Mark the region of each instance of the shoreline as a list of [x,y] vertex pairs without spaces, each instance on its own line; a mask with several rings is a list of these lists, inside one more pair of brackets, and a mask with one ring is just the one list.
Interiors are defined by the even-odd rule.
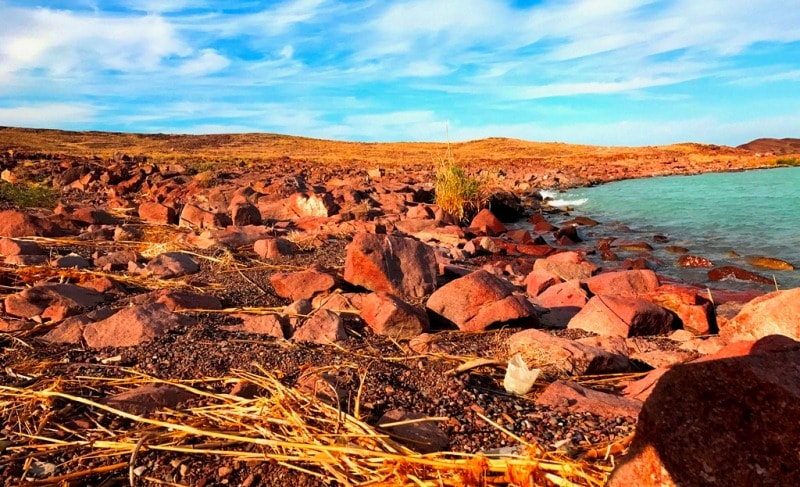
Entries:
[[[690,255],[714,258],[715,266],[729,265],[740,266],[753,272],[779,280],[783,271],[792,273],[788,284],[778,282],[780,290],[798,287],[796,283],[797,268],[787,271],[751,265],[744,260],[746,255],[786,258],[786,256],[772,254],[766,250],[751,249],[748,253],[731,243],[728,256],[718,255],[726,240],[716,243],[716,251],[706,247],[701,243],[682,252],[675,253],[668,250],[672,242],[681,242],[714,239],[711,235],[700,236],[690,230],[691,224],[674,225],[660,224],[656,221],[643,222],[635,216],[628,217],[616,210],[609,210],[615,217],[608,221],[600,221],[598,227],[579,226],[582,236],[586,235],[589,244],[596,247],[598,240],[612,238],[648,241],[654,248],[652,252],[640,252],[638,257],[643,257],[650,260],[650,268],[691,285],[703,288],[708,287],[726,290],[745,290],[752,289],[767,292],[776,289],[774,284],[761,284],[753,282],[738,280],[709,281],[698,276],[698,270],[677,265],[681,255]],[[601,216],[580,205],[574,206],[555,205],[550,207],[564,213],[564,217],[559,218],[558,222],[569,221],[573,216],[595,218]],[[561,201],[561,196],[566,195],[573,200],[590,197],[592,189],[609,183],[596,186],[583,186],[559,191],[551,201]],[[702,176],[708,174],[723,174],[756,171],[760,169],[747,169],[739,171],[709,172],[690,175],[679,175],[651,176],[610,182],[616,182],[662,178]],[[592,260],[598,265],[603,265],[603,261],[595,254]],[[790,169],[790,166],[768,167],[762,169]],[[725,237],[725,232],[715,234],[721,238]],[[588,189],[590,193],[575,190]],[[670,235],[668,240],[664,234]]]

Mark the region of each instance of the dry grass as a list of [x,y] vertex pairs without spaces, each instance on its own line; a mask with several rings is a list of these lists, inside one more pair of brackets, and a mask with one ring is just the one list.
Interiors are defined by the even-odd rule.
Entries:
[[[499,456],[452,453],[419,454],[395,442],[390,436],[336,408],[284,385],[278,378],[256,366],[256,372],[235,371],[231,377],[171,383],[198,396],[195,406],[177,411],[165,411],[145,416],[131,414],[98,402],[98,394],[111,394],[142,385],[165,382],[133,371],[125,378],[84,377],[36,382],[27,388],[0,387],[0,404],[9,434],[2,464],[60,455],[65,460],[52,475],[28,481],[20,478],[20,485],[59,485],[63,482],[84,480],[103,471],[129,469],[132,477],[139,458],[147,451],[173,452],[196,456],[225,457],[258,462],[272,462],[319,478],[320,482],[337,482],[343,485],[406,485],[410,486],[519,485],[598,486],[603,484],[610,470],[608,463],[572,459],[524,442],[500,426],[496,427],[523,445],[524,454]],[[251,400],[209,391],[214,387],[241,380],[257,385],[265,393]],[[81,466],[88,458],[121,457],[131,459],[123,462],[113,460],[105,467],[87,468]],[[69,424],[76,414],[96,426],[77,430]],[[109,425],[108,416],[122,419],[125,429],[113,430]],[[603,448],[613,449],[604,445],[592,454],[601,457]]]
[[461,221],[467,218],[481,207],[484,201],[484,184],[478,179],[467,174],[464,166],[456,162],[449,143],[445,155],[440,157],[437,163],[435,185],[435,203],[444,211]]
[[[207,167],[240,161],[255,162],[289,160],[348,166],[359,165],[365,167],[428,166],[431,155],[439,152],[443,142],[399,143],[365,143],[332,141],[271,134],[177,135],[86,132],[8,128],[0,128],[0,151],[30,151],[110,158],[119,153],[147,155],[154,162],[182,162],[189,167]],[[556,169],[599,166],[650,167],[656,165],[670,166],[677,160],[701,167],[715,161],[737,167],[756,167],[767,162],[748,151],[724,147],[694,144],[648,147],[608,147],[526,141],[506,138],[491,138],[474,141],[453,143],[452,147],[465,167],[482,168],[515,165]]]

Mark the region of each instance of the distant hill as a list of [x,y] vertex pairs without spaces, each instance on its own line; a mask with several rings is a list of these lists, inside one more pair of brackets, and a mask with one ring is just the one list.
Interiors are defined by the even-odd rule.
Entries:
[[785,138],[781,139],[767,138],[759,138],[737,147],[757,153],[771,153],[775,155],[794,154],[800,153],[800,138]]

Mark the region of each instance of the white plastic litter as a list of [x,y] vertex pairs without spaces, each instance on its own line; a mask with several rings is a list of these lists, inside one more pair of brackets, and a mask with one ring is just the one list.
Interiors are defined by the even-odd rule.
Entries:
[[509,361],[504,379],[504,387],[507,392],[514,394],[523,395],[529,392],[532,388],[540,373],[540,369],[529,369],[521,355],[517,352]]

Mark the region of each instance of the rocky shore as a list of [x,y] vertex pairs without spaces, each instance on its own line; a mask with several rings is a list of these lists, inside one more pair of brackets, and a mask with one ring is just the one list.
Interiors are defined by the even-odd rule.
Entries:
[[[59,140],[59,151],[33,150],[23,130],[12,145],[3,129],[2,188],[25,188],[38,204],[28,205],[5,195],[0,214],[0,279],[5,292],[0,320],[1,363],[0,382],[0,481],[5,485],[303,485],[366,483],[385,485],[792,485],[800,481],[800,461],[795,454],[800,400],[800,289],[771,292],[757,281],[747,290],[712,290],[671,280],[652,269],[646,253],[671,242],[655,234],[648,242],[621,238],[585,239],[586,231],[603,222],[569,217],[535,197],[538,190],[660,174],[745,169],[769,164],[745,150],[693,145],[643,149],[552,147],[498,139],[454,146],[465,154],[465,165],[490,187],[485,208],[461,222],[434,205],[434,166],[408,155],[428,150],[425,145],[362,146],[375,161],[353,161],[354,147],[323,152],[322,141],[248,149],[249,159],[234,151],[238,139],[164,138],[190,146],[164,156],[165,146],[146,152],[88,155],[86,133]],[[539,375],[525,392],[509,388],[510,361],[517,356]],[[700,257],[675,254],[681,265],[704,265]],[[714,269],[721,275],[749,279],[737,269]],[[193,159],[193,153],[220,158],[217,163]]]

